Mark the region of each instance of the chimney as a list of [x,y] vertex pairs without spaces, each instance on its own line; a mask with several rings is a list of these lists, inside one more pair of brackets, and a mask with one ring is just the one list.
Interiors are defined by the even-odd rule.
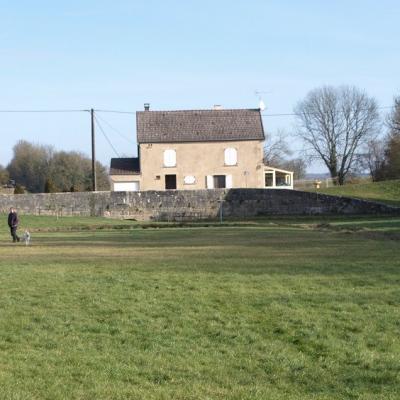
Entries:
[[144,109],[145,111],[149,111],[150,109],[150,103],[144,103]]
[[214,105],[213,108],[215,110],[222,110],[222,105]]

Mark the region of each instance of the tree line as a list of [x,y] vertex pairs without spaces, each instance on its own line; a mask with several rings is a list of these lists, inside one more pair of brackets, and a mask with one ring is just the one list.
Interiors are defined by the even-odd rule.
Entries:
[[289,157],[292,155],[285,136],[280,133],[273,140],[270,135],[267,139],[265,150],[265,162],[271,165],[295,171],[295,179],[300,179],[304,177],[307,164],[312,161],[317,160],[322,161],[337,184],[343,185],[349,177],[362,173],[368,173],[374,181],[400,178],[400,96],[395,98],[392,109],[387,116],[382,117],[376,100],[358,88],[349,86],[332,87],[328,86],[313,90],[294,107],[294,114],[296,119],[295,130],[292,135],[298,138],[303,142],[304,148],[302,156],[294,159]]
[[[6,184],[9,179],[13,179],[17,184],[16,191],[19,192],[26,190],[31,193],[50,192],[73,192],[88,191],[92,190],[92,172],[91,159],[79,152],[75,151],[56,151],[52,146],[35,144],[21,140],[13,147],[13,157],[9,164],[5,167],[0,166],[0,184]],[[108,170],[101,163],[97,162],[96,166],[98,190],[109,190]]]

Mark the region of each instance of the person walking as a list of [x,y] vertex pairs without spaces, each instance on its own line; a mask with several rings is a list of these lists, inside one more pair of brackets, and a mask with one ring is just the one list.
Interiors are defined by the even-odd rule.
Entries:
[[10,212],[8,216],[8,223],[10,230],[11,235],[14,243],[20,241],[20,238],[18,237],[17,232],[19,221],[18,216],[15,209],[12,207],[11,209],[10,207]]

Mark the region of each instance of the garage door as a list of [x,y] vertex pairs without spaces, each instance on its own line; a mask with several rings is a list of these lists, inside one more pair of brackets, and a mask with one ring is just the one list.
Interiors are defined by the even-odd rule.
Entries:
[[139,182],[137,181],[133,182],[115,182],[114,185],[114,191],[139,191]]

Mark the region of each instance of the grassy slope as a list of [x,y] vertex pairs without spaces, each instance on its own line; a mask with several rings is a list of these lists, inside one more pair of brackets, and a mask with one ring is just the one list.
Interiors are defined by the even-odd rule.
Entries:
[[355,184],[351,184],[340,187],[340,186],[328,188],[322,188],[318,190],[320,193],[324,193],[334,195],[354,197],[369,200],[383,202],[392,205],[400,206],[400,180],[391,180],[393,181],[374,182]]
[[[68,231],[77,220],[66,218],[58,221],[50,217],[22,217],[34,232],[32,247],[10,244],[4,224],[0,229],[0,398],[5,399],[285,399],[397,399],[400,395],[399,301],[400,297],[400,219],[337,219],[320,229],[315,228],[316,220],[281,220],[274,224],[260,223],[247,227],[138,229],[128,230],[103,228],[113,221],[100,219],[79,220],[80,224],[104,229],[88,231]],[[61,232],[36,231],[45,227],[56,228]]]

